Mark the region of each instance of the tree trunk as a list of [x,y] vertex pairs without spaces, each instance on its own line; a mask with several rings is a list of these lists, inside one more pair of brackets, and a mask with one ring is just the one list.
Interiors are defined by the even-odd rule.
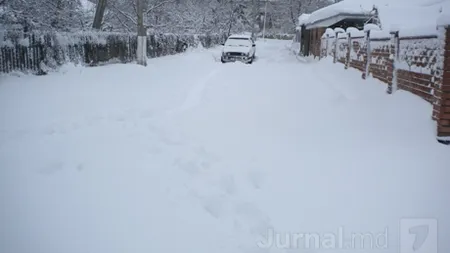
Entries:
[[258,20],[259,14],[259,0],[252,0],[252,15],[251,19],[252,33],[251,37],[255,39],[256,35],[256,28]]
[[234,14],[233,16],[234,12],[233,3],[234,2],[230,1],[231,9],[231,11],[229,19],[229,24],[227,37],[231,35],[231,33],[233,22]]
[[107,0],[98,0],[96,8],[96,10],[93,25],[92,27],[95,29],[101,29],[103,18],[107,3]]
[[146,66],[147,64],[147,51],[146,53],[147,44],[146,46],[147,38],[146,29],[144,25],[144,5],[143,0],[136,0],[137,2],[137,28],[138,32],[137,45],[137,62],[139,65]]

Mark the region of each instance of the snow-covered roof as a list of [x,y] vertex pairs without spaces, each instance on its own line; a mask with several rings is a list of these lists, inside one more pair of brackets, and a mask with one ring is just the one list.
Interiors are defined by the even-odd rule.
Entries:
[[[450,0],[345,0],[318,10],[310,14],[307,20],[302,20],[303,23],[312,28],[315,24],[322,23],[319,25],[323,27],[329,25],[323,20],[331,20],[336,23],[341,20],[332,18],[341,17],[362,17],[371,15],[374,6],[378,9],[378,13],[383,30],[390,30],[411,29],[419,27],[436,27],[438,17],[446,14],[450,14]],[[447,19],[441,18],[441,22]]]
[[311,14],[307,14],[305,13],[301,15],[300,15],[298,19],[298,25],[300,26],[309,22],[309,17],[310,19]]
[[[371,4],[365,0],[345,0],[335,4],[322,8],[310,14],[306,24],[310,25],[338,16],[362,16],[360,17],[370,16],[371,12],[373,9],[373,4]],[[340,20],[335,21],[339,22]]]

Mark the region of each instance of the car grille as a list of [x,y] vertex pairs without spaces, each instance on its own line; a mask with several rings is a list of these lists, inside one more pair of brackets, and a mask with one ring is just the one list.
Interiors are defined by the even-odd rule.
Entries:
[[230,56],[243,56],[246,54],[242,53],[232,52],[228,52],[227,55]]

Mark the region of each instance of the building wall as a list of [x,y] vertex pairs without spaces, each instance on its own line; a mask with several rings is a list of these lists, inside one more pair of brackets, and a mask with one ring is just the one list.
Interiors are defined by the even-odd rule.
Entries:
[[312,29],[309,29],[308,32],[307,38],[304,37],[302,43],[307,43],[308,45],[309,46],[305,47],[302,48],[307,48],[301,53],[305,56],[309,56],[312,55],[316,57],[320,55],[320,49],[321,51],[320,44],[322,35],[325,33],[326,28],[316,28]]

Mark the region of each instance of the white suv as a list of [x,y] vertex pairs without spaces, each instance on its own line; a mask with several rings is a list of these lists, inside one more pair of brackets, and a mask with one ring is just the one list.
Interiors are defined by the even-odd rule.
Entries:
[[256,46],[254,41],[250,35],[231,35],[223,45],[224,46],[222,51],[221,62],[223,63],[236,61],[236,60],[251,64],[255,57]]

